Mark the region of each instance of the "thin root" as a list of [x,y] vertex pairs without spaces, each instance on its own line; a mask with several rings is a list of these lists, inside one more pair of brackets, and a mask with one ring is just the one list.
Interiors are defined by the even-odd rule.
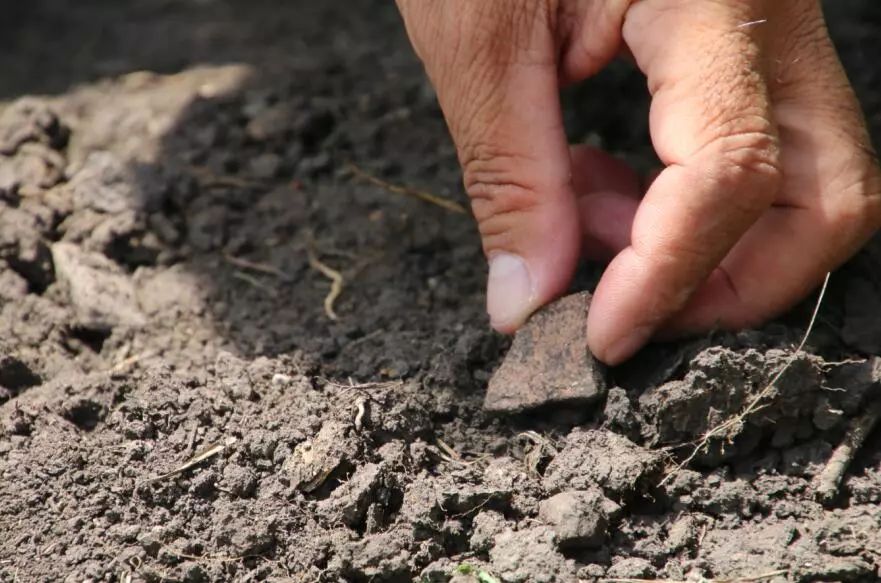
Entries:
[[708,431],[702,436],[688,456],[668,473],[660,483],[661,486],[668,482],[684,468],[688,466],[691,462],[709,443],[712,439],[729,435],[736,428],[742,425],[749,416],[767,406],[763,402],[773,391],[777,383],[801,353],[813,329],[829,283],[831,273],[827,273],[806,331],[796,350],[790,354],[784,365],[759,394],[756,395],[740,413]]
[[265,293],[275,299],[278,295],[278,291],[274,288],[262,282],[258,279],[246,273],[240,271],[236,271],[231,275],[235,278],[240,280]]
[[845,473],[853,459],[875,427],[881,417],[881,401],[877,401],[871,405],[865,413],[852,421],[842,442],[835,450],[823,470],[815,480],[814,492],[816,497],[822,504],[827,505],[831,504],[837,496]]
[[321,377],[317,378],[326,385],[325,386],[343,391],[355,391],[382,390],[400,387],[404,384],[402,381],[396,380],[392,381],[374,382],[356,384],[350,377],[347,385]]
[[242,269],[249,270],[261,273],[275,276],[284,281],[289,281],[290,277],[286,273],[274,266],[262,263],[253,262],[242,258],[236,257],[230,254],[224,254],[224,260],[232,265]]
[[393,193],[411,197],[440,207],[452,212],[459,214],[467,214],[467,210],[458,202],[424,191],[390,183],[371,174],[362,169],[353,163],[349,163],[348,168],[357,176],[381,188]]
[[331,288],[324,300],[324,310],[328,318],[334,321],[338,320],[338,317],[334,310],[334,306],[335,302],[342,292],[344,281],[343,275],[338,271],[321,262],[311,245],[307,248],[308,254],[309,265],[326,277],[331,280]]
[[263,182],[255,180],[251,180],[235,176],[217,174],[207,167],[201,166],[191,166],[189,169],[191,174],[196,178],[200,185],[205,188],[232,188],[255,189],[264,189],[269,188],[267,184]]

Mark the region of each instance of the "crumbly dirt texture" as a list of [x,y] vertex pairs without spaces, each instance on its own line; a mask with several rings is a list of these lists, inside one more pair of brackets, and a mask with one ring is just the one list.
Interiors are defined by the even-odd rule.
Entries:
[[[873,244],[835,275],[804,353],[789,358],[804,333],[815,298],[761,329],[650,347],[625,366],[603,371],[607,387],[579,405],[487,413],[486,388],[511,342],[490,331],[483,307],[484,262],[471,218],[366,181],[349,163],[377,177],[464,203],[455,155],[433,96],[390,1],[88,0],[75,3],[35,0],[5,3],[0,12],[0,582],[18,581],[533,582],[597,581],[615,579],[822,581],[877,581],[881,564],[881,430],[866,432],[881,395],[881,247]],[[600,144],[642,168],[651,167],[643,79],[620,64],[580,89],[566,90],[566,124],[572,139]],[[881,136],[881,7],[876,1],[829,1],[831,26],[877,139]],[[702,448],[685,468],[676,468],[703,435],[744,410],[790,359],[792,363],[758,409]],[[574,289],[591,289],[598,269],[586,265]],[[827,481],[830,458],[838,465],[847,461],[840,483]],[[326,306],[334,275],[343,291]]]

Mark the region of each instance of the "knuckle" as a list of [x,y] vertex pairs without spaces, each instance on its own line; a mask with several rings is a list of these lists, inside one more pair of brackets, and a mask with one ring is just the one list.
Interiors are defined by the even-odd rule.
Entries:
[[755,179],[765,182],[779,182],[782,175],[780,165],[778,141],[775,136],[762,132],[746,132],[732,135],[726,138],[726,143],[722,152],[723,160],[736,178]]
[[524,156],[508,153],[486,145],[479,145],[466,149],[467,155],[463,159],[464,185],[471,199],[472,210],[483,235],[491,235],[509,220],[512,215],[528,212],[541,203],[536,193],[536,185],[523,177],[522,168],[528,161]]
[[718,154],[717,170],[713,178],[719,182],[721,191],[739,193],[734,199],[744,205],[744,210],[750,212],[768,205],[774,200],[782,184],[783,174],[781,166],[779,140],[774,132],[762,129],[742,129],[726,134],[717,140]]

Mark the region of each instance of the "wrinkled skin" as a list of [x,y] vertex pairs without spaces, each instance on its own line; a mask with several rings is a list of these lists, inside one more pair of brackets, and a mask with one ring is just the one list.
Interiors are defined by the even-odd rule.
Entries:
[[[881,178],[859,106],[829,38],[818,0],[397,0],[410,38],[432,81],[458,151],[467,190],[489,262],[488,309],[494,327],[506,333],[517,329],[533,311],[565,291],[580,258],[610,261],[597,288],[587,323],[590,348],[605,363],[620,364],[653,337],[694,333],[716,327],[735,328],[755,325],[782,312],[810,292],[824,276],[856,252],[881,224]],[[665,167],[645,186],[630,168],[599,150],[567,144],[562,123],[558,87],[590,77],[620,54],[631,56],[646,76],[652,99],[650,126],[653,145]]]

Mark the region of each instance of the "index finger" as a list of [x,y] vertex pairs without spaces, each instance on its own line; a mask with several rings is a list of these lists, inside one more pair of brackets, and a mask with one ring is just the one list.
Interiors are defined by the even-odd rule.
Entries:
[[595,355],[611,365],[622,361],[644,344],[664,322],[684,307],[691,296],[739,239],[774,201],[781,183],[777,132],[773,119],[762,59],[761,26],[742,26],[761,19],[758,0],[734,3],[685,0],[644,0],[633,5],[625,20],[624,34],[638,65],[646,75],[652,95],[651,132],[655,148],[666,168],[651,185],[634,218],[630,244],[609,265],[595,293],[588,321],[588,340]]

